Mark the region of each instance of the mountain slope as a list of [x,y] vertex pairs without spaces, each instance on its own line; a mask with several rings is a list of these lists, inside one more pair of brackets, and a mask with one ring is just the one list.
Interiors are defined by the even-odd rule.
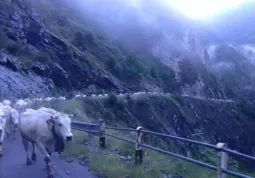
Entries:
[[255,2],[250,0],[246,1],[240,5],[232,8],[227,11],[223,11],[223,12],[209,19],[205,19],[207,20],[201,22],[205,25],[212,31],[222,39],[226,41],[226,42],[239,44],[248,43],[254,43],[255,36],[254,35],[255,26],[251,23],[252,21],[255,17],[254,12],[255,6]]
[[[175,93],[175,98],[162,99],[158,97],[146,98],[136,103],[126,103],[115,106],[113,111],[107,111],[107,105],[96,106],[90,110],[94,101],[87,106],[86,110],[92,117],[103,116],[113,123],[120,120],[130,126],[134,122],[156,131],[170,132],[177,135],[190,137],[196,129],[204,129],[206,137],[211,141],[216,142],[223,140],[230,143],[232,147],[250,154],[254,153],[254,141],[251,137],[254,133],[253,129],[254,103],[246,101],[255,99],[254,92],[254,62],[236,45],[230,45],[223,39],[219,39],[217,35],[184,17],[171,7],[163,4],[167,1],[130,1],[112,0],[108,1],[90,0],[86,1],[80,0],[37,0],[2,0],[0,4],[0,70],[4,72],[0,74],[1,97],[7,98],[44,96],[53,95],[67,95],[78,92],[86,94],[97,93],[104,93],[114,91],[118,93],[134,91],[153,91]],[[205,98],[239,99],[239,103],[224,103],[210,102]],[[181,95],[200,97],[204,99],[200,102]],[[231,133],[234,129],[237,133]]]
[[[102,39],[101,35],[106,36],[108,40],[122,48],[122,50],[134,53],[139,54],[140,58],[138,63],[143,63],[147,69],[139,71],[134,71],[141,73],[143,77],[137,77],[138,83],[146,84],[146,86],[153,84],[155,81],[151,80],[151,77],[160,80],[161,85],[155,85],[166,91],[180,91],[192,95],[196,95],[208,97],[225,98],[223,89],[212,72],[208,70],[208,56],[203,41],[199,39],[200,37],[206,40],[215,38],[205,32],[197,34],[192,23],[178,12],[163,6],[159,2],[155,4],[155,1],[141,1],[133,4],[127,1],[108,1],[103,3],[100,1],[62,1],[54,0],[55,5],[51,4],[52,12],[57,11],[53,7],[57,6],[63,8],[63,12],[69,14],[66,7],[68,7],[72,13],[64,23],[70,24],[73,32],[75,25],[84,31],[93,31],[93,38],[101,34],[99,38]],[[126,74],[125,68],[128,64],[116,56],[116,52],[110,59],[105,57],[104,51],[102,51],[102,46],[100,43],[100,50],[95,51],[95,48],[88,48],[70,39],[71,43],[81,50],[89,50],[95,53],[104,67],[126,84],[131,76],[123,77],[118,73]],[[37,2],[32,5],[37,5],[40,12],[43,16],[51,10],[43,8],[43,4]],[[69,39],[73,35],[66,35],[67,31],[65,25],[65,30],[61,30],[59,33],[65,36],[65,39]],[[149,11],[152,7],[158,12],[156,13]],[[45,23],[50,23],[48,19],[45,19]],[[191,76],[189,79],[189,72],[192,72]],[[65,13],[59,16],[65,17]],[[82,35],[78,36],[79,40]],[[190,63],[191,67],[187,67]],[[119,2],[114,4],[113,2]]]

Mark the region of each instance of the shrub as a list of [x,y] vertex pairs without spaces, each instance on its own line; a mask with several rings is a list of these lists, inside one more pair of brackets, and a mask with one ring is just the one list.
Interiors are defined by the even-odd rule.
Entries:
[[125,108],[126,104],[125,100],[123,99],[118,99],[117,103],[116,104],[117,109],[122,110]]
[[22,54],[22,47],[20,45],[13,43],[15,44],[11,44],[7,46],[7,51],[11,54],[16,56],[20,54],[21,52]]
[[116,93],[111,92],[109,95],[108,100],[107,98],[107,103],[112,106],[116,105],[118,101],[118,97],[117,97]]
[[171,95],[173,99],[177,101],[181,106],[184,106],[185,104],[185,102],[182,96],[178,94],[173,94]]
[[192,63],[188,60],[183,60],[180,62],[180,66],[181,74],[180,72],[181,83],[189,84],[192,85],[196,83],[194,82],[196,82],[198,78],[198,73],[197,75],[196,69]]
[[41,62],[42,63],[50,63],[51,62],[51,58],[49,54],[44,52],[39,52],[35,54],[34,55],[34,60],[37,61]]
[[128,94],[126,97],[126,99],[129,106],[130,104],[130,106],[134,104],[134,101],[130,95]]

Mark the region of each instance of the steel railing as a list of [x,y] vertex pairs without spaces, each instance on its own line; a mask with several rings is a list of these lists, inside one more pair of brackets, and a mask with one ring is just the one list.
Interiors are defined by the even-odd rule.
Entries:
[[[171,139],[193,144],[208,148],[221,152],[227,153],[232,155],[250,160],[255,161],[255,158],[249,155],[244,154],[224,147],[221,148],[216,145],[211,144],[207,143],[201,142],[194,140],[181,137],[160,133],[142,129],[140,132],[146,134],[150,134]],[[144,144],[140,144],[135,141],[125,138],[108,133],[105,133],[105,135],[110,137],[134,144],[139,144],[139,146],[159,152],[165,154],[184,160],[198,165],[201,166],[217,171],[220,167],[206,163],[181,155],[155,147],[150,145]],[[73,129],[92,133],[100,133],[100,124],[87,123],[83,122],[75,121],[72,124]],[[224,168],[220,168],[223,174],[224,173],[235,177],[242,178],[252,178],[252,177],[236,172]],[[108,126],[104,128],[107,129],[119,131],[136,132],[137,132],[137,130],[132,128],[128,128],[110,127]]]

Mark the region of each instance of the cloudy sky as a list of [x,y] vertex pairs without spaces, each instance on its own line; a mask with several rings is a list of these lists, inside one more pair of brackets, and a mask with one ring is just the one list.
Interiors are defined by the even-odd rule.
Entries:
[[194,19],[205,19],[214,15],[222,11],[227,10],[232,7],[239,5],[248,0],[169,0],[172,5],[173,5],[181,11],[186,15]]

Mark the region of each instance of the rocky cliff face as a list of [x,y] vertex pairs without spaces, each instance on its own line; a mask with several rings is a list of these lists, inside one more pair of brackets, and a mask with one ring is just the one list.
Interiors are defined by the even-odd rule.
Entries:
[[[205,31],[196,29],[196,25],[183,16],[177,11],[166,4],[166,1],[162,0],[157,2],[152,0],[148,1],[108,1],[104,3],[100,1],[92,1],[90,0],[85,2],[76,0],[68,5],[79,4],[79,7],[73,7],[82,13],[92,27],[102,30],[113,43],[118,44],[128,50],[138,53],[147,58],[150,57],[156,58],[165,64],[170,69],[174,72],[175,79],[180,85],[181,91],[186,94],[207,97],[226,98],[223,87],[219,84],[219,81],[209,69],[210,65],[210,60],[206,48],[205,40],[215,41],[219,40]],[[206,35],[211,37],[204,38]]]
[[1,52],[1,69],[4,73],[2,72],[1,92],[5,97],[14,96],[18,97],[38,94],[47,95],[52,94],[53,90],[63,91],[82,90],[90,89],[99,90],[123,90],[123,88],[116,79],[98,65],[87,59],[85,55],[68,43],[47,29],[40,21],[36,13],[31,10],[24,1],[10,1],[12,2],[6,1],[1,2],[0,22],[2,33],[8,37],[5,41],[1,41],[1,43],[6,43],[4,48]]
[[[152,130],[190,137],[196,129],[201,129],[208,140],[215,142],[223,141],[229,143],[232,148],[250,154],[254,154],[254,139],[250,136],[254,135],[254,104],[248,102],[232,103],[211,102],[205,98],[237,99],[254,100],[254,52],[252,44],[231,44],[217,38],[210,32],[185,18],[170,7],[164,5],[163,1],[157,2],[152,0],[144,1],[127,1],[113,0],[109,1],[89,0],[77,0],[73,1],[63,0],[1,0],[0,5],[0,97],[10,98],[12,97],[47,96],[55,94],[79,91],[86,93],[90,93],[115,91],[119,92],[130,91],[153,91],[175,93],[202,97],[205,100],[198,100],[187,97],[171,98],[147,97],[135,102],[129,101],[115,105],[109,110],[107,103],[85,108],[87,113],[92,117],[104,116],[112,123],[119,121],[133,127],[133,123],[141,124]],[[94,100],[90,101],[89,105],[97,104]]]
[[34,73],[26,68],[19,62],[17,58],[13,56],[7,55],[3,52],[0,52],[0,65],[1,63],[0,70],[0,77],[1,81],[0,86],[1,90],[0,91],[0,97],[3,98],[8,98],[13,99],[16,97],[24,98],[25,97],[35,95],[40,96],[49,95],[51,94],[50,87],[54,87],[52,81],[46,78],[43,78],[37,75],[34,75]]
[[[253,70],[252,54],[245,45],[229,46],[215,36],[200,25],[193,22],[183,16],[171,7],[166,5],[164,0],[156,3],[152,0],[148,1],[110,1],[103,3],[99,1],[61,1],[57,0],[49,1],[14,0],[10,1],[1,1],[0,21],[4,34],[8,37],[7,45],[3,46],[2,54],[16,59],[10,61],[19,61],[25,70],[47,82],[47,94],[54,92],[63,92],[77,90],[89,92],[116,90],[116,91],[133,90],[173,91],[188,95],[216,98],[250,97],[254,91],[252,90],[254,77]],[[130,52],[137,54],[145,59],[141,60],[135,56],[126,55]],[[18,65],[15,62],[11,65]],[[46,94],[44,90],[41,92]]]

